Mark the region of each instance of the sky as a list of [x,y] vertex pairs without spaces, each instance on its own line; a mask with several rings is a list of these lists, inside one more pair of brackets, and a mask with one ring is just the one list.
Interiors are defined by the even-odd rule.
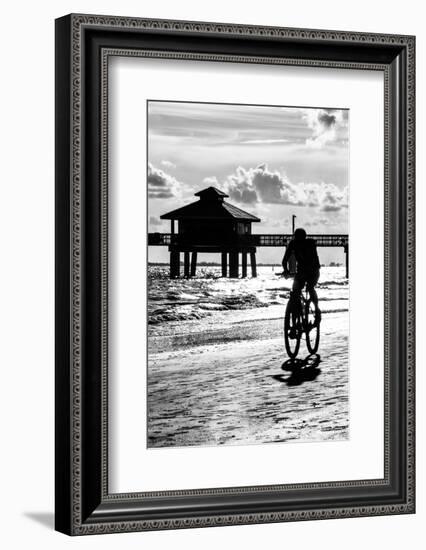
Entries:
[[[305,228],[308,233],[348,233],[349,110],[326,107],[295,107],[148,101],[148,167],[147,171],[149,232],[170,232],[170,222],[159,220],[160,215],[198,199],[193,193],[212,185],[229,194],[227,201],[259,217],[262,222],[251,225],[253,233],[291,233],[291,217],[296,214],[296,226]],[[281,262],[282,252],[277,249],[258,248],[258,262]],[[321,262],[343,261],[343,250],[320,248],[319,253]],[[149,261],[168,261],[167,247],[150,247]],[[217,261],[213,254],[200,260]]]

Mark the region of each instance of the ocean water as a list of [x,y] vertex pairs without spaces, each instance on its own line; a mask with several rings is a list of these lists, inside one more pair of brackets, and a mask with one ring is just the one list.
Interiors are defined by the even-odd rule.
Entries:
[[[281,266],[259,266],[257,278],[234,279],[222,278],[220,266],[199,267],[195,278],[170,280],[168,266],[148,266],[148,334],[154,336],[194,330],[200,331],[217,323],[253,319],[269,319],[282,316],[293,281],[279,276],[282,271]],[[317,289],[320,307],[323,314],[348,311],[349,290],[344,267],[322,267]]]

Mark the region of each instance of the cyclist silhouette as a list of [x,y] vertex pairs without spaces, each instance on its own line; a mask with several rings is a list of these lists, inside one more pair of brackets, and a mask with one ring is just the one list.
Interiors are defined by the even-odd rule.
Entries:
[[318,306],[318,297],[315,288],[319,278],[320,272],[320,264],[315,240],[306,237],[306,230],[299,228],[294,231],[294,237],[290,242],[286,249],[282,263],[284,271],[282,275],[287,276],[292,275],[289,268],[289,261],[293,253],[296,259],[297,266],[292,289],[292,293],[299,296],[305,285],[309,293],[310,298],[315,305]]

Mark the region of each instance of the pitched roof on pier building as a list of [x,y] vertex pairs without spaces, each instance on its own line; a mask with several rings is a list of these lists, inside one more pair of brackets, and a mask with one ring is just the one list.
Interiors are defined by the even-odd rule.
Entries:
[[262,221],[257,217],[223,200],[230,196],[215,187],[209,187],[194,194],[200,198],[199,200],[160,216],[161,219],[181,220],[186,219],[234,220],[254,222]]

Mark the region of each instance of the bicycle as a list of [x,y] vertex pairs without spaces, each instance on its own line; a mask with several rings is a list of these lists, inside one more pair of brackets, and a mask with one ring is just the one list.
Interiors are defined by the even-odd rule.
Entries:
[[320,338],[320,331],[321,315],[318,306],[310,299],[308,291],[306,287],[298,295],[291,291],[290,297],[287,303],[284,319],[284,336],[285,346],[288,356],[293,360],[297,355],[300,347],[300,343],[304,332],[306,336],[306,343],[308,350],[311,354],[315,354],[318,350]]

